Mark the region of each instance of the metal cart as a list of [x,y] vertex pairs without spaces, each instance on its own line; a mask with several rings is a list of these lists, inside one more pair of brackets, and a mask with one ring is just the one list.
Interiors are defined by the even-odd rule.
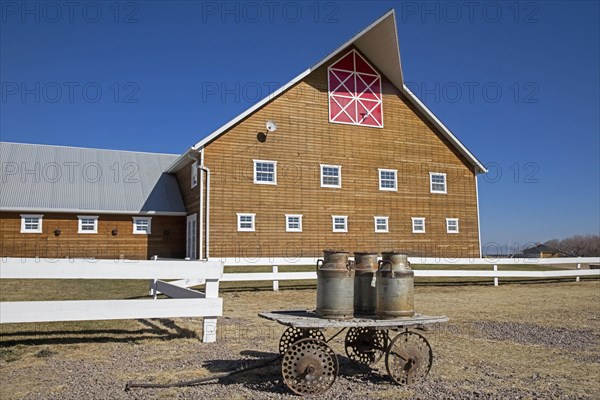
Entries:
[[[426,377],[432,365],[433,357],[431,346],[423,335],[408,329],[423,329],[423,325],[446,322],[448,318],[444,316],[429,316],[418,314],[412,317],[389,319],[357,318],[342,320],[319,318],[313,311],[301,310],[286,310],[259,313],[260,317],[277,322],[288,327],[280,338],[279,351],[282,357],[282,375],[287,386],[294,392],[300,395],[317,395],[326,392],[336,380],[339,370],[337,355],[327,343],[347,329],[345,341],[345,352],[349,359],[358,364],[368,366],[375,364],[385,355],[386,370],[393,381],[401,385],[412,385]],[[329,328],[341,329],[326,342],[323,330]]]

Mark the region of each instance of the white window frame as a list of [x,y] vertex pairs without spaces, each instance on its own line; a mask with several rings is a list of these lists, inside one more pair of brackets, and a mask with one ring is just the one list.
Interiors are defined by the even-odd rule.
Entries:
[[[342,166],[340,165],[324,164],[320,164],[320,186],[326,188],[341,188],[342,186],[342,171],[341,173]],[[324,176],[323,171],[324,173],[324,168],[337,168],[338,170],[338,183],[337,185],[329,184],[325,184],[323,181]]]
[[[446,194],[447,192],[447,178],[446,173],[435,172],[431,172],[429,173],[430,177],[430,192],[433,193]],[[442,190],[434,189],[433,186],[434,185],[433,178],[435,176],[443,176],[444,180],[444,189]],[[438,185],[441,184],[437,182],[434,184]]]
[[[459,219],[457,218],[446,218],[446,229],[448,234],[455,234],[459,233]],[[455,226],[456,228],[455,230],[451,230],[450,227],[451,226],[450,224],[451,222],[455,222]]]
[[[389,231],[389,217],[387,216],[374,216],[374,231],[377,233],[388,233]],[[384,220],[385,222],[385,229],[378,229],[378,220]]]
[[[151,235],[149,234],[151,234],[152,218],[153,217],[133,217],[133,234]],[[137,229],[137,225],[138,221],[147,221],[148,223],[148,227],[147,231],[138,231]]]
[[[253,232],[255,231],[256,223],[255,213],[236,213],[237,215],[237,228],[238,232]],[[251,217],[251,223],[252,227],[248,228],[241,227],[241,217]]]
[[[254,184],[256,184],[277,185],[277,161],[267,160],[253,160],[254,170]],[[268,181],[258,181],[257,178],[257,164],[260,163],[266,163],[273,164],[273,180],[272,182]]]
[[[42,227],[43,221],[43,215],[41,214],[21,214],[21,226],[20,233],[42,233],[43,231]],[[26,225],[25,220],[27,218],[34,218],[38,219],[37,225],[38,223],[38,225],[37,229],[26,229]]]
[[[78,234],[97,234],[98,232],[98,216],[78,215]],[[94,221],[94,229],[92,230],[83,230],[83,226],[82,221],[85,219],[90,219]]]
[[[286,232],[302,232],[303,228],[302,227],[302,221],[303,215],[301,214],[287,214],[285,215],[286,221]],[[298,225],[300,226],[297,228],[291,228],[290,225],[290,218],[298,218],[299,220]]]
[[195,188],[197,186],[198,182],[198,163],[196,160],[191,166],[191,188]]
[[[422,217],[413,217],[411,218],[412,222],[412,233],[416,233],[418,234],[422,233],[426,233],[426,218]],[[422,221],[423,230],[419,230],[415,229],[417,225],[416,222],[418,221]]]
[[[378,169],[379,181],[379,190],[384,191],[397,191],[398,189],[398,173],[396,169],[384,169],[380,168]],[[393,172],[394,174],[394,186],[393,188],[383,187],[382,184],[383,179],[382,178],[382,173],[384,172]]]
[[[348,232],[348,216],[336,215],[332,215],[332,232]],[[336,228],[336,218],[343,218],[344,220],[344,228],[342,229]]]

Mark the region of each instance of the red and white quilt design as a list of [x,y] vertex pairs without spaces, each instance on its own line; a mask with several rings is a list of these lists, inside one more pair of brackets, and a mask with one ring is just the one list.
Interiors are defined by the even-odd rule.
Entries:
[[382,110],[381,77],[358,52],[352,50],[328,68],[329,112],[329,122],[366,126],[383,128]]

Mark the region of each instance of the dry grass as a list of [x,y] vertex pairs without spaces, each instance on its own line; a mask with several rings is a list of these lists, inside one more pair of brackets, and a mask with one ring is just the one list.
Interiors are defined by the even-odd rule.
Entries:
[[[196,319],[133,321],[111,321],[2,325],[0,337],[0,399],[37,398],[75,398],[77,384],[98,385],[98,390],[107,390],[97,398],[203,398],[195,388],[132,392],[126,394],[119,390],[111,392],[110,385],[121,387],[129,380],[169,381],[199,377],[240,366],[240,361],[269,356],[275,351],[283,327],[257,317],[258,311],[314,307],[315,290],[231,292],[224,292],[224,317],[220,319],[218,344],[200,344],[200,321]],[[427,381],[447,389],[448,396],[475,397],[474,392],[492,398],[514,397],[509,393],[526,393],[525,398],[600,398],[600,280],[576,283],[530,284],[506,284],[496,288],[489,286],[420,286],[416,288],[416,304],[419,312],[431,315],[448,315],[451,320],[426,333],[435,353],[434,367]],[[262,398],[270,391],[257,391],[253,381],[277,382],[277,369],[260,370],[240,380],[235,392],[225,395],[221,388],[211,397],[218,398]],[[377,380],[374,386],[359,385],[352,393],[353,397],[386,398],[427,397],[416,388],[402,389]],[[77,374],[77,368],[88,368],[99,373],[96,381],[86,382],[87,377]],[[343,353],[343,335],[332,342],[338,354]],[[145,293],[144,283],[141,288],[129,288],[130,297]],[[335,332],[327,331],[325,336],[329,337]],[[379,363],[379,372],[386,367]]]

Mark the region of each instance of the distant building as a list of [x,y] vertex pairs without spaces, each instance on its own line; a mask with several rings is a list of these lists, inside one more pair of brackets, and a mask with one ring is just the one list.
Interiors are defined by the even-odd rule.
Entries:
[[544,244],[539,244],[537,245],[523,250],[522,256],[528,258],[554,258],[556,257],[569,256],[563,252],[557,249],[548,246]]

